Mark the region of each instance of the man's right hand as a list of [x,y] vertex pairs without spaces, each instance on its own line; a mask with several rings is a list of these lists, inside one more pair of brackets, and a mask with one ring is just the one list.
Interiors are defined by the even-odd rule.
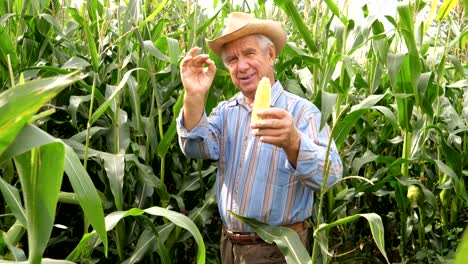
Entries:
[[214,62],[209,57],[209,55],[205,54],[196,55],[200,48],[198,47],[193,47],[181,61],[180,68],[181,79],[185,90],[183,119],[185,128],[189,131],[193,129],[199,122],[205,110],[205,101],[216,72],[216,67]]
[[194,47],[188,52],[181,62],[180,67],[180,72],[183,86],[185,90],[186,96],[204,96],[207,94],[212,83],[216,72],[216,68],[215,64],[209,57],[209,55],[205,54],[196,55],[200,48],[198,47]]

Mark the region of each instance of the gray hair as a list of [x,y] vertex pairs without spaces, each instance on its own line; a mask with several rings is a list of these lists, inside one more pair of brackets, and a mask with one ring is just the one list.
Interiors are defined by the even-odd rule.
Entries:
[[[257,43],[264,52],[267,53],[268,51],[269,46],[273,46],[274,44],[271,39],[266,36],[262,34],[254,34],[254,37],[255,35],[257,39]],[[225,59],[224,48],[221,52],[221,58],[225,66],[227,66]]]

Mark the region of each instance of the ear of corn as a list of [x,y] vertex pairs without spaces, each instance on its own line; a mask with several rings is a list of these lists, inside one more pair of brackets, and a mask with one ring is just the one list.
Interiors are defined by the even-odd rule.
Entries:
[[258,84],[255,96],[252,114],[251,122],[253,122],[260,119],[257,115],[258,110],[270,108],[271,92],[271,86],[269,78],[265,77],[263,77]]

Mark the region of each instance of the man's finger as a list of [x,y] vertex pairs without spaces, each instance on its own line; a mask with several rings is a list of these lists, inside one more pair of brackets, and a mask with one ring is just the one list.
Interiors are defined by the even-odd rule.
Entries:
[[189,51],[186,56],[192,56],[192,57],[196,55],[201,48],[196,46],[191,49]]
[[288,113],[284,110],[285,109],[272,107],[272,108],[263,109],[258,111],[257,114],[259,117],[271,119],[279,119],[284,118],[287,114]]
[[192,65],[196,67],[201,67],[206,64],[208,64],[209,57],[210,56],[206,54],[202,54],[197,56],[192,60]]
[[257,129],[276,129],[281,128],[284,126],[283,123],[281,119],[265,119],[263,120],[259,120],[255,122],[251,125],[252,128]]

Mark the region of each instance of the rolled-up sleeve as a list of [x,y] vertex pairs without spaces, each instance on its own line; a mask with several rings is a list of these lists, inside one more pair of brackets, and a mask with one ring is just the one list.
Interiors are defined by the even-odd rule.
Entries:
[[[328,142],[331,134],[328,124],[319,132],[320,122],[320,111],[309,115],[301,124],[299,128],[301,132],[301,141],[295,169],[290,162],[287,163],[288,169],[292,171],[296,176],[300,178],[300,181],[309,186],[315,191],[319,191],[324,178]],[[332,139],[328,154],[328,161],[330,165],[328,173],[327,186],[329,186],[342,177],[343,169],[342,162],[337,150],[336,145]]]

